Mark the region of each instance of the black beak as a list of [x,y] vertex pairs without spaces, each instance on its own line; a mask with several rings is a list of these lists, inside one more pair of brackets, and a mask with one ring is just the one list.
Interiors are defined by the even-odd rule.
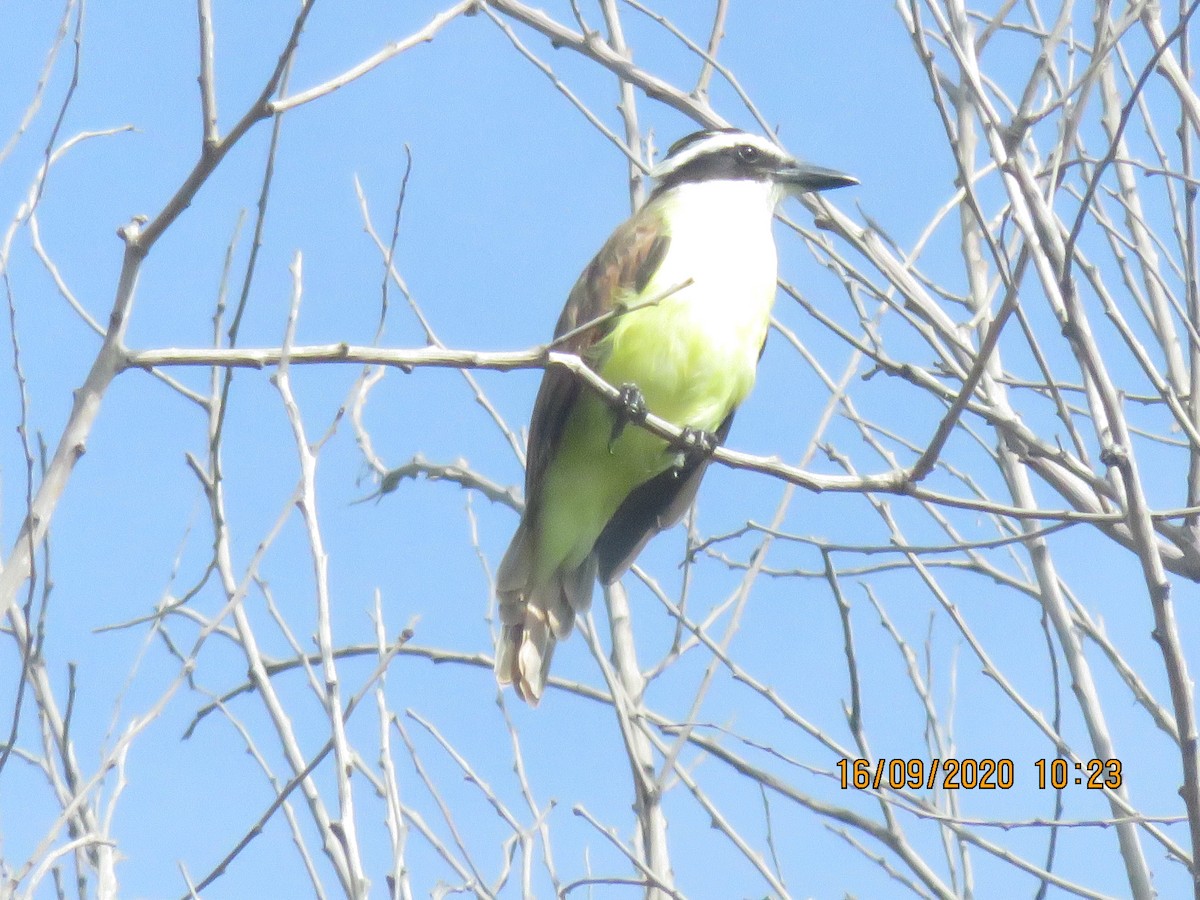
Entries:
[[858,178],[827,168],[799,163],[792,163],[779,169],[776,176],[777,181],[788,188],[791,193],[815,192],[855,185],[859,184]]

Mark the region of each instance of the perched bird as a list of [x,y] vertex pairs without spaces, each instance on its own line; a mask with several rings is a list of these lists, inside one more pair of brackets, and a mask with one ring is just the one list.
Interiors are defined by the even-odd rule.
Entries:
[[[524,514],[499,568],[496,586],[502,627],[494,661],[499,683],[511,683],[521,698],[534,705],[542,696],[555,643],[569,635],[576,615],[589,608],[596,578],[609,585],[621,576],[653,535],[679,521],[694,499],[712,447],[726,439],[737,407],[750,392],[767,332],[777,281],[777,254],[772,231],[773,211],[787,195],[857,184],[852,176],[798,162],[766,139],[732,128],[696,132],[676,142],[651,174],[657,183],[647,202],[609,237],[572,289],[557,323],[555,337],[569,336],[559,348],[577,354],[609,383],[620,387],[626,409],[614,409],[565,368],[547,368],[536,399],[529,431]],[[692,433],[688,446],[673,445],[628,422],[646,410]]]

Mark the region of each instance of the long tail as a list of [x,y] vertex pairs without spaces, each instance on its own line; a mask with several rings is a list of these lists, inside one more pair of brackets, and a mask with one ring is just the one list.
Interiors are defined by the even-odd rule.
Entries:
[[531,529],[523,519],[497,571],[497,595],[501,624],[495,655],[495,671],[500,685],[512,684],[519,697],[535,707],[543,694],[555,645],[570,634],[577,614],[585,613],[590,605],[596,573],[596,559],[592,554],[574,570],[555,570],[548,578],[535,582],[536,539]]

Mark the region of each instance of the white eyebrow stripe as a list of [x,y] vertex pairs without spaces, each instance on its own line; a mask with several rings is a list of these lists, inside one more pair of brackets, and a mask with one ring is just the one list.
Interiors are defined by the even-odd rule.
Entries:
[[697,141],[673,156],[669,156],[651,171],[651,177],[658,180],[674,172],[701,156],[724,151],[739,145],[752,145],[767,154],[781,161],[787,159],[787,155],[767,139],[748,133],[736,132],[734,133],[715,133]]

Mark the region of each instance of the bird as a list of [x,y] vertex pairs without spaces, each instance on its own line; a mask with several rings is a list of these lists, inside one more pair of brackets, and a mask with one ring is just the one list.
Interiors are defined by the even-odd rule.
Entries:
[[[589,609],[596,579],[608,586],[622,576],[651,538],[679,521],[693,502],[713,448],[727,438],[736,410],[751,390],[766,337],[777,285],[777,250],[771,228],[775,210],[787,196],[854,185],[858,179],[834,170],[802,163],[762,136],[732,128],[711,128],[681,137],[649,173],[655,184],[645,203],[612,233],[572,287],[555,329],[555,348],[575,354],[621,394],[615,408],[563,366],[545,368],[528,430],[524,512],[496,574],[495,587],[500,622],[494,670],[500,686],[511,684],[520,698],[536,707],[543,694],[555,645],[570,634],[576,617]],[[684,430],[685,440],[672,444],[631,423],[648,411]]]

